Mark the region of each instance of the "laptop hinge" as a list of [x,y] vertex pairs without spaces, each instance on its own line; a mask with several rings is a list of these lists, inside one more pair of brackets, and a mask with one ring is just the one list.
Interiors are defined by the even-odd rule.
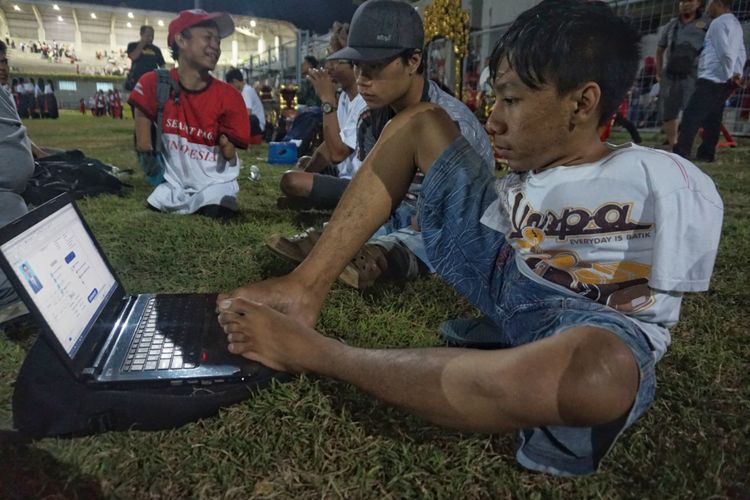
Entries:
[[91,367],[83,369],[82,374],[89,376],[97,376],[102,372],[104,365],[108,359],[110,353],[114,347],[118,338],[120,337],[120,331],[126,318],[136,301],[136,297],[129,296],[122,299],[123,305],[120,309],[120,313],[116,315],[116,318],[104,344],[100,350]]

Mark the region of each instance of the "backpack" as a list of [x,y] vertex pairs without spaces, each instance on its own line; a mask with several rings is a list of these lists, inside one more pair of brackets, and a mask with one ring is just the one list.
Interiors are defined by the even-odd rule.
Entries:
[[282,381],[291,380],[291,375],[262,367],[252,379],[243,382],[215,384],[206,386],[185,385],[148,388],[130,388],[126,390],[94,386],[77,380],[59,359],[57,354],[41,335],[28,352],[15,383],[12,402],[14,428],[25,437],[36,439],[47,437],[72,437],[97,434],[109,431],[136,430],[148,431],[175,428],[195,420],[216,415],[221,408],[243,401],[275,379]]
[[[138,161],[146,176],[149,183],[155,186],[164,181],[164,163],[161,155],[162,147],[162,136],[164,109],[167,102],[170,98],[174,99],[175,103],[179,103],[181,89],[178,82],[171,77],[169,70],[161,68],[155,70],[157,77],[157,86],[156,90],[157,104],[157,114],[156,118],[151,125],[151,136],[153,148],[152,152],[138,152]],[[134,132],[133,137],[135,145],[137,139]]]
[[25,190],[21,195],[28,205],[38,206],[65,192],[70,193],[75,199],[103,194],[115,194],[123,197],[133,187],[124,183],[113,174],[115,168],[95,159],[86,157],[80,150],[70,150],[47,156],[36,160],[34,172]]

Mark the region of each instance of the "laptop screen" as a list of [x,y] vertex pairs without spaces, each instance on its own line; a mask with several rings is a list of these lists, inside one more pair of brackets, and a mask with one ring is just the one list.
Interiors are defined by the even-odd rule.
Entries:
[[73,358],[83,343],[94,322],[117,287],[116,280],[108,268],[72,204],[65,206],[2,245],[0,249],[30,297],[69,356]]

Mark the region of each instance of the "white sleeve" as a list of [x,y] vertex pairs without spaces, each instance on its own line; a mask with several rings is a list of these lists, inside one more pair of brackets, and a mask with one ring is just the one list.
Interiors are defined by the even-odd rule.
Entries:
[[252,100],[251,93],[253,89],[247,85],[245,85],[242,90],[241,94],[243,98],[243,100],[247,109],[252,111],[252,107],[253,105]]
[[680,188],[655,200],[655,213],[656,225],[651,276],[648,284],[656,290],[679,292],[693,292],[707,290],[715,261],[721,232],[723,213],[723,203],[709,179],[699,190],[692,187]]
[[[367,105],[363,98],[358,94],[350,103],[344,120],[339,119],[340,137],[342,142],[352,150],[356,150],[357,144],[357,126],[360,114],[367,109]],[[341,106],[342,100],[341,98],[339,101],[339,106]]]
[[729,72],[729,74],[722,74],[718,76],[722,81],[727,81],[732,75],[731,73],[735,64],[735,58],[732,52],[731,39],[731,28],[726,22],[718,23],[712,23],[710,30],[715,26],[715,36],[711,37],[712,44],[715,51],[716,57],[721,66],[721,71]]
[[249,87],[250,91],[251,106],[252,114],[258,118],[260,127],[261,129],[265,130],[266,121],[265,120],[265,111],[261,100],[254,88]]

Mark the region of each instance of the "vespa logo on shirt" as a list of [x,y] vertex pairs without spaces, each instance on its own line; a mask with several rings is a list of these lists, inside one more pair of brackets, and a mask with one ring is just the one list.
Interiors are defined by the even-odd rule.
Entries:
[[525,197],[523,193],[517,193],[513,201],[511,221],[512,231],[509,236],[512,239],[520,239],[524,237],[523,229],[531,227],[536,227],[543,231],[546,236],[555,237],[559,240],[564,240],[569,237],[593,235],[631,231],[644,231],[652,228],[652,224],[642,224],[631,221],[629,215],[632,208],[632,203],[621,204],[612,202],[604,204],[592,212],[584,208],[565,208],[560,215],[548,210],[546,214],[534,211],[529,205],[523,202]]

